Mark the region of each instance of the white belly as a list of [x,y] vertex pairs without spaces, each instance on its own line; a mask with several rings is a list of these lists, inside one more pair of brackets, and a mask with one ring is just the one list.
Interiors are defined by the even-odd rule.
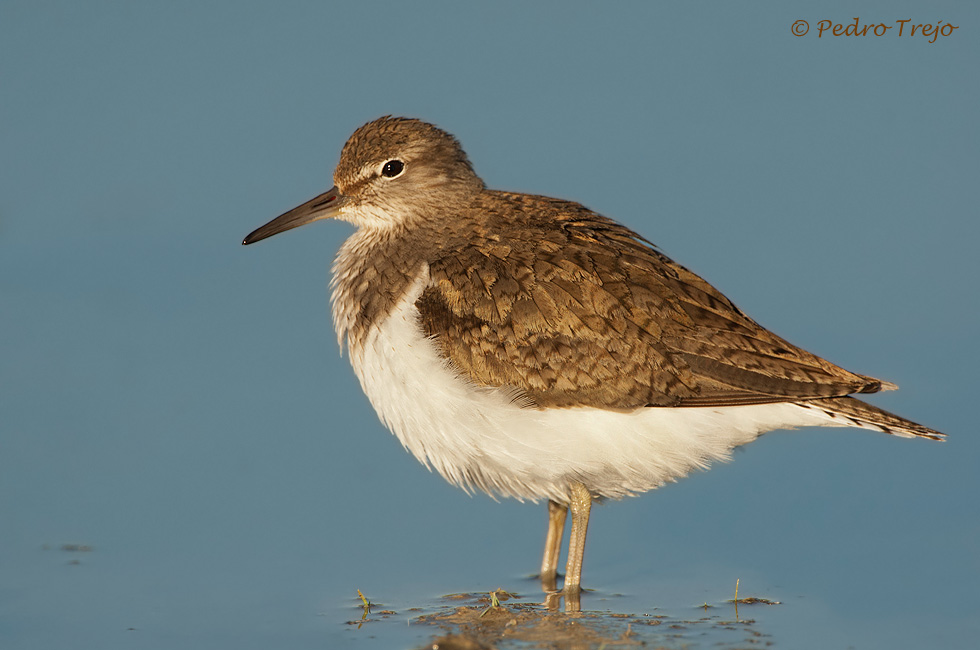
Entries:
[[469,491],[475,489],[502,496],[534,500],[548,498],[567,503],[569,481],[580,481],[598,496],[616,498],[643,492],[683,477],[693,469],[705,468],[714,460],[727,459],[734,447],[748,443],[766,431],[801,426],[832,426],[836,423],[817,411],[787,403],[713,408],[642,408],[628,413],[591,408],[536,409],[523,406],[507,391],[476,386],[453,371],[421,329],[415,304],[427,281],[426,271],[384,322],[351,350],[351,361],[363,389],[385,425],[415,457],[453,483]]

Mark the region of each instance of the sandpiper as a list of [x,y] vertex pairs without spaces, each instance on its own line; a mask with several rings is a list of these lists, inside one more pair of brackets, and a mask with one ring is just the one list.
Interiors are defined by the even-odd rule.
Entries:
[[[676,480],[772,430],[809,426],[864,427],[903,437],[942,439],[944,435],[849,396],[897,388],[894,384],[846,370],[793,345],[757,324],[710,284],[672,260],[635,232],[576,203],[540,196],[488,190],[453,135],[417,119],[383,117],[358,128],[343,147],[331,189],[250,233],[244,245],[320,219],[338,218],[358,227],[336,254],[331,285],[333,318],[341,348],[346,344],[355,374],[383,423],[416,458],[462,489],[547,503],[550,515],[540,578],[553,606],[563,594],[567,611],[578,611],[585,538],[592,501],[638,494]],[[557,570],[567,510],[573,513],[563,591],[557,592]]]

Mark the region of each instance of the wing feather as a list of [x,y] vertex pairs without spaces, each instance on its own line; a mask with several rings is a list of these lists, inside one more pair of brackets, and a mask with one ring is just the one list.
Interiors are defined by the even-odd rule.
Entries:
[[[473,208],[485,215],[463,246],[429,262],[430,284],[417,302],[422,325],[459,372],[477,384],[512,388],[540,407],[588,406],[626,410],[644,406],[700,406],[746,404],[833,397],[881,389],[881,381],[850,372],[791,344],[757,324],[706,281],[666,257],[636,233],[577,204],[526,195],[492,193],[514,209],[491,214],[491,203]],[[508,214],[522,214],[521,222],[498,227]]]

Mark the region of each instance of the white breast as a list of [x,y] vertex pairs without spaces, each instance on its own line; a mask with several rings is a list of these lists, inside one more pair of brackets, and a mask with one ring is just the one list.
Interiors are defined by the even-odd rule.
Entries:
[[477,386],[459,376],[441,356],[434,342],[423,335],[415,303],[429,280],[426,268],[391,314],[350,351],[351,362],[365,392],[383,422],[413,455],[455,485],[507,497],[535,500],[546,498],[567,502],[569,480],[581,481],[598,496],[616,498],[643,492],[682,477],[694,469],[707,467],[711,461],[728,458],[732,448],[749,442],[768,430],[803,426],[832,426],[836,423],[819,412],[788,403],[714,408],[642,408],[628,413],[592,408],[535,409],[520,405],[508,391]]

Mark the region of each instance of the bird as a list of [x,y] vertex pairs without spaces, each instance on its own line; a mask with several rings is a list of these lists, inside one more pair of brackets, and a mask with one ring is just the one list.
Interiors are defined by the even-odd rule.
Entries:
[[[245,246],[321,219],[340,219],[356,226],[334,257],[331,282],[332,317],[341,351],[346,349],[356,377],[382,422],[421,463],[466,491],[548,503],[548,524],[540,577],[549,607],[564,599],[566,611],[579,611],[585,541],[593,502],[642,494],[731,456],[732,450],[772,430],[824,426],[862,427],[902,437],[942,440],[945,435],[851,396],[898,388],[895,384],[847,370],[794,345],[758,324],[711,284],[671,259],[638,233],[573,201],[488,189],[453,134],[415,118],[383,116],[356,129],[342,149],[330,189],[258,228],[244,239]],[[568,511],[572,512],[563,588],[557,589],[559,560]]]

